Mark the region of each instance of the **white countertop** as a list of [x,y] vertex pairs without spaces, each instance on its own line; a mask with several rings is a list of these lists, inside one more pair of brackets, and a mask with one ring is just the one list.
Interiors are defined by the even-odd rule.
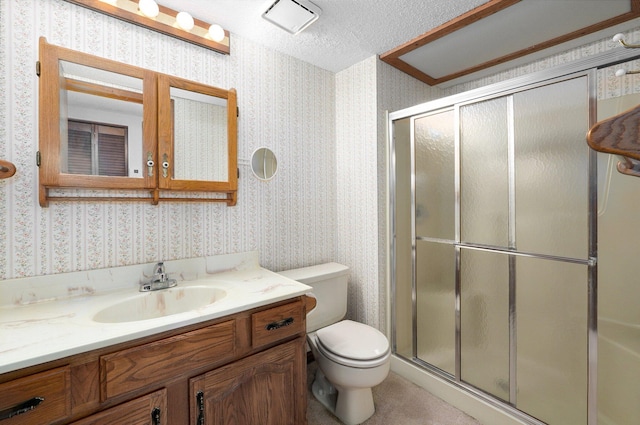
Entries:
[[[154,263],[92,272],[80,272],[20,279],[0,282],[0,373],[7,372],[103,347],[213,319],[309,293],[310,287],[265,269],[259,266],[256,252],[200,259],[165,262],[169,275],[179,281],[176,290],[190,286],[211,286],[226,291],[226,296],[210,305],[186,312],[151,319],[117,323],[100,323],[92,319],[99,311],[129,297],[138,296],[138,281],[147,276]],[[171,270],[181,270],[179,276],[174,276]]]

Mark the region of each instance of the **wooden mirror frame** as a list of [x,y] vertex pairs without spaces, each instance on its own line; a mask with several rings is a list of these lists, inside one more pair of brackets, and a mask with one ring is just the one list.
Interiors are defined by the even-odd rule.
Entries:
[[[225,90],[144,69],[50,44],[41,36],[38,67],[39,83],[39,149],[37,158],[39,169],[39,202],[42,207],[47,207],[50,200],[69,201],[98,201],[102,200],[135,201],[144,201],[156,204],[161,200],[180,201],[223,202],[230,206],[235,205],[237,200],[237,108],[236,93],[235,89]],[[59,70],[59,61],[65,61],[141,79],[143,88],[142,99],[138,94],[130,92],[111,95],[121,100],[128,96],[127,101],[143,102],[142,148],[145,156],[149,155],[154,164],[152,174],[146,172],[147,166],[140,165],[143,170],[143,178],[129,177],[70,174],[61,172],[60,99],[61,81]],[[228,165],[228,180],[223,182],[195,181],[184,181],[173,185],[160,183],[161,160],[159,156],[159,146],[169,150],[166,134],[172,133],[171,103],[167,84],[227,99]],[[105,189],[109,190],[148,191],[151,195],[143,196],[129,195],[83,196],[49,195],[50,188]],[[174,194],[161,198],[161,190],[168,192],[186,191],[223,193],[223,197],[179,197]],[[73,81],[76,90],[98,93],[97,86]],[[79,85],[86,86],[79,89]],[[160,134],[164,135],[161,141]]]

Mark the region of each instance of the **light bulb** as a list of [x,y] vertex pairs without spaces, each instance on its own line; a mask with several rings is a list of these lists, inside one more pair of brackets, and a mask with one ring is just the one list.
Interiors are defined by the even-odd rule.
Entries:
[[192,16],[188,13],[186,12],[179,12],[176,17],[176,21],[179,27],[187,31],[190,31],[194,26],[194,20]]
[[138,5],[139,9],[142,13],[144,15],[151,18],[155,18],[159,13],[159,7],[157,3],[153,0],[140,0]]
[[627,74],[627,71],[623,69],[618,69],[617,71],[616,69],[615,76],[617,77],[621,77]]
[[220,25],[214,24],[209,27],[208,33],[214,41],[219,42],[223,41],[225,37],[225,33],[223,28]]
[[621,33],[618,33],[617,35],[616,33],[612,39],[614,42],[618,42],[622,40],[624,37],[625,36]]

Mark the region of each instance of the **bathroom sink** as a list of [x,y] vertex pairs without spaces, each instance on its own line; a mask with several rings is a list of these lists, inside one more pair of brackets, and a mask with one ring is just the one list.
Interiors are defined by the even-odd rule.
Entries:
[[198,309],[212,304],[224,298],[227,293],[222,289],[203,286],[190,286],[186,287],[179,287],[137,294],[128,298],[110,305],[102,309],[93,317],[93,321],[104,323],[114,323],[138,321],[157,318]]

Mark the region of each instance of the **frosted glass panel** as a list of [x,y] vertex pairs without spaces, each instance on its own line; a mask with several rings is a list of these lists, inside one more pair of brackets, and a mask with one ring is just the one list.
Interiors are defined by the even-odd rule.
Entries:
[[507,98],[503,97],[460,107],[461,173],[461,240],[465,242],[508,247],[509,192],[508,159],[508,129]]
[[412,305],[413,301],[412,290],[412,240],[411,217],[411,195],[410,173],[406,171],[411,169],[410,134],[410,122],[409,118],[393,122],[396,176],[395,193],[395,265],[395,335],[396,352],[408,358],[413,357],[413,339],[412,335],[413,327]]
[[517,379],[518,387],[516,407],[550,424],[586,424],[587,400],[587,266],[532,258],[516,257]]
[[588,102],[586,77],[575,79],[514,94],[515,128],[516,212],[516,242],[518,250],[575,258],[588,258],[588,148],[585,141],[585,135],[588,128]]
[[[640,424],[640,335],[640,286],[638,282],[638,264],[637,246],[640,239],[640,179],[617,172],[616,165],[620,159],[616,156],[598,153],[598,369],[598,424],[606,425]],[[640,104],[640,92],[607,99],[598,99],[598,121],[628,110]],[[619,87],[627,81],[612,76],[617,68],[636,69],[640,64],[640,60],[610,69],[598,71],[600,83],[611,94],[619,94],[624,91]],[[606,84],[613,79],[613,84]]]
[[455,373],[455,282],[454,278],[455,266],[455,251],[453,245],[421,241],[417,241],[416,265],[417,279],[417,357],[451,374]]
[[416,208],[416,220],[415,229],[418,236],[453,240],[455,236],[455,185],[454,175],[455,169],[454,130],[454,111],[447,111],[420,118],[415,120],[415,156],[416,178],[415,194]]
[[509,402],[509,255],[462,249],[461,254],[461,376],[462,380]]
[[[445,110],[431,111],[411,119],[412,164],[407,163],[407,150],[396,151],[398,202],[413,202],[414,207],[396,207],[396,236],[414,242],[413,262],[409,245],[396,250],[396,282],[404,282],[395,289],[396,301],[394,315],[400,354],[444,371],[451,382],[471,386],[498,404],[513,407],[547,424],[587,425],[588,334],[589,268],[585,261],[571,262],[561,257],[587,259],[589,248],[589,233],[595,223],[589,223],[589,150],[584,139],[589,126],[589,91],[586,76],[563,81],[496,94],[497,98],[470,98]],[[612,317],[599,317],[599,325],[603,331],[617,320],[630,319],[628,328],[637,328],[639,308],[618,309],[604,299],[625,297],[604,288],[598,298]],[[620,357],[612,357],[604,377],[599,371],[599,400],[605,400],[608,389],[625,375],[624,370],[612,366]],[[630,384],[624,390],[626,404],[636,404],[639,374],[627,373]],[[624,403],[613,399],[600,404],[599,418],[609,419]],[[613,230],[610,243],[621,237],[633,245],[636,226]],[[599,354],[608,356],[619,341],[606,345],[603,332]],[[623,288],[618,273],[608,278],[613,289]],[[414,291],[409,292],[409,271],[415,272]],[[636,250],[632,247],[610,255],[621,257]],[[615,210],[603,200],[606,215]],[[413,182],[413,194],[403,187]],[[394,124],[395,144],[401,132],[396,129]],[[638,198],[633,194],[627,197],[628,203]],[[481,251],[469,244],[485,246]],[[629,371],[640,367],[624,366]]]

